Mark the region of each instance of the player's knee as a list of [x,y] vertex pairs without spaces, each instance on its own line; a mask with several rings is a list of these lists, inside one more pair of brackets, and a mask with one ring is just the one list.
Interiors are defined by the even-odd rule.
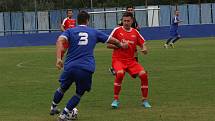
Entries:
[[124,77],[124,71],[118,71],[116,74],[116,78],[120,80],[122,80]]
[[140,76],[148,73],[144,70],[143,70],[141,71],[140,71],[138,75]]
[[80,96],[80,97],[83,96],[86,91],[88,92],[92,89],[89,87],[88,88],[82,89],[80,89],[76,90],[76,94]]
[[79,98],[80,100],[82,96],[82,95],[76,93],[75,96]]
[[115,73],[117,74],[124,74],[124,71],[122,70],[120,70]]
[[76,95],[79,95],[80,97],[84,95],[85,91],[86,90],[77,90],[76,93]]

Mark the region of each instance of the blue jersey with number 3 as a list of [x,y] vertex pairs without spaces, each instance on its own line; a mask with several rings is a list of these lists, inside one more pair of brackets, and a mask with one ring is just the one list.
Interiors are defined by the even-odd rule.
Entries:
[[83,69],[88,71],[93,72],[95,71],[95,67],[94,50],[96,43],[100,42],[105,43],[107,40],[108,42],[108,35],[105,34],[92,28],[83,25],[79,25],[79,26],[69,29],[62,33],[61,37],[63,37],[67,39],[69,43],[69,47],[68,50],[64,64],[64,70],[68,70],[75,67],[76,68],[78,68]]

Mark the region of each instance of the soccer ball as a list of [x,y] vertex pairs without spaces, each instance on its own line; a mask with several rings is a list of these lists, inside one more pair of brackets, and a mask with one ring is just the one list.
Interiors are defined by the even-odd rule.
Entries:
[[78,110],[79,109],[75,108],[70,112],[68,114],[69,119],[74,120],[78,118],[77,116],[78,114]]

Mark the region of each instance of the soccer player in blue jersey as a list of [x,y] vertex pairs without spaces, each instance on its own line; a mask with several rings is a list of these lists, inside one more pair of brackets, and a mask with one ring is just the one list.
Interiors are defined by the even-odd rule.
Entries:
[[[50,115],[54,115],[60,113],[58,108],[57,107],[64,95],[64,94],[69,88],[72,84],[73,83],[75,83],[76,87],[76,94],[71,97],[66,106],[60,115],[58,119],[60,121],[66,121],[70,120],[69,117],[69,113],[78,105],[81,98],[87,90],[89,92],[91,88],[92,78],[92,74],[94,73],[95,69],[95,63],[93,51],[94,51],[95,46],[98,42],[107,43],[111,43],[120,48],[127,48],[129,44],[119,42],[118,40],[94,29],[87,26],[90,17],[88,13],[84,11],[81,11],[78,15],[77,19],[78,25],[77,27],[68,29],[59,36],[56,45],[56,56],[57,60],[56,63],[56,67],[59,69],[63,69],[62,73],[59,80],[60,84],[60,87],[58,88],[54,94],[54,97],[52,102],[51,107]],[[70,43],[69,44],[69,46],[67,54],[64,63],[63,62],[62,57],[63,59],[62,51],[64,51],[64,46],[62,45],[66,42]]]
[[174,43],[178,40],[180,39],[180,34],[179,36],[178,29],[179,23],[180,23],[183,21],[179,19],[179,11],[176,10],[175,13],[175,15],[173,19],[172,18],[172,23],[170,27],[170,38],[168,38],[168,39],[164,45],[164,48],[168,48],[168,45],[170,45],[170,47],[174,48]]

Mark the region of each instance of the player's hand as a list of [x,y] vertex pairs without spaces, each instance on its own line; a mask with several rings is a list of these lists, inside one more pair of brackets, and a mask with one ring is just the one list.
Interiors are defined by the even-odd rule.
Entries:
[[136,30],[140,31],[140,27],[139,24],[136,28]]
[[148,52],[147,49],[141,49],[141,51],[145,56]]
[[128,42],[121,42],[121,46],[123,49],[127,49],[128,47]]
[[145,56],[148,52],[147,48],[144,44],[141,50],[141,51]]
[[141,51],[145,56],[148,52],[148,50],[145,44],[143,44]]
[[58,69],[59,70],[61,70],[63,67],[63,63],[62,59],[58,58],[57,57],[56,66]]

